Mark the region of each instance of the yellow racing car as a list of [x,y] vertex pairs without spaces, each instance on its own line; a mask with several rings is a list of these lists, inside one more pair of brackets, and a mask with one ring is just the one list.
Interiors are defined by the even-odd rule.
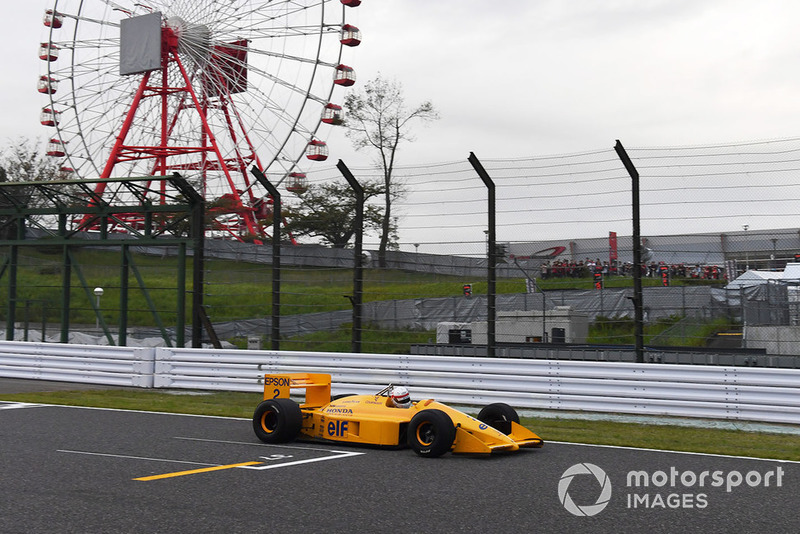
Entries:
[[[303,373],[267,374],[264,379],[264,399],[257,407],[253,416],[253,426],[256,436],[265,443],[284,443],[295,439],[318,440],[395,447],[409,446],[418,456],[437,457],[449,451],[456,453],[483,454],[543,446],[543,439],[519,424],[519,417],[513,408],[503,403],[494,403],[483,408],[476,418],[431,399],[412,402],[406,388],[391,385],[374,394],[331,396],[331,376],[327,374]],[[305,400],[300,404],[289,397],[292,389],[305,389]]]

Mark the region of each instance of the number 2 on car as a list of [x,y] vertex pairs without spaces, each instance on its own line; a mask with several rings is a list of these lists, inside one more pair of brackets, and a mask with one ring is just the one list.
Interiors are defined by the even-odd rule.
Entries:
[[291,380],[289,376],[274,375],[272,376],[266,376],[265,380],[264,399],[273,398],[289,398]]

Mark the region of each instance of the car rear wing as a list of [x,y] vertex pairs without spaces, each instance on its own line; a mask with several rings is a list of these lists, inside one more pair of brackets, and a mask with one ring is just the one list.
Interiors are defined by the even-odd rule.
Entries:
[[264,400],[276,398],[290,398],[291,389],[305,389],[305,400],[304,407],[323,406],[331,401],[331,375],[327,374],[307,373],[288,373],[284,374],[264,374]]

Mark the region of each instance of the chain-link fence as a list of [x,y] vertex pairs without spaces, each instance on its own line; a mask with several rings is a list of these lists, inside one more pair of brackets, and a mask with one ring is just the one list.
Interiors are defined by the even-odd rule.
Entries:
[[[639,173],[640,266],[634,265],[632,180],[613,147],[585,153],[512,159],[480,159],[494,186],[494,229],[490,225],[490,191],[466,156],[463,161],[394,168],[391,218],[394,234],[385,255],[379,251],[379,235],[369,227],[364,236],[361,265],[360,350],[367,352],[408,352],[413,346],[428,344],[484,344],[490,341],[488,323],[494,323],[495,343],[544,344],[634,345],[635,337],[634,275],[641,273],[643,340],[646,347],[761,349],[781,354],[796,354],[793,332],[798,322],[796,286],[800,280],[790,267],[800,250],[800,230],[795,226],[800,200],[799,166],[800,139],[756,143],[672,148],[628,148],[627,152]],[[347,351],[352,349],[355,298],[354,249],[325,246],[308,237],[280,248],[280,349]],[[273,258],[270,246],[208,239],[205,249],[206,261],[204,307],[218,337],[242,346],[271,346]],[[339,169],[332,167],[307,177],[309,189],[344,179]],[[383,182],[383,172],[374,168],[351,168],[358,183]],[[290,209],[300,198],[282,188],[282,203]],[[385,210],[384,198],[374,195],[367,204]],[[148,334],[147,324],[135,326],[137,337]],[[489,259],[493,250],[496,262],[491,283]],[[170,258],[165,248],[149,251]]]
[[[707,347],[764,349],[764,340],[748,341],[745,326],[774,327],[773,337],[789,339],[785,331],[796,323],[792,290],[797,280],[783,274],[800,250],[800,233],[793,226],[800,202],[797,175],[800,139],[758,143],[672,148],[634,148],[627,151],[639,174],[643,332],[645,346]],[[632,180],[612,147],[603,150],[567,155],[480,161],[495,185],[496,299],[497,343],[542,343],[565,342],[628,346],[634,343],[634,245],[632,237]],[[485,343],[488,314],[489,201],[487,188],[465,156],[464,161],[394,168],[393,180],[402,194],[390,205],[397,236],[380,266],[377,233],[368,231],[364,236],[363,350],[373,352],[408,351],[409,345],[431,343]],[[307,245],[282,248],[282,349],[349,350],[352,294],[353,250]],[[267,261],[268,253],[253,246],[227,244],[208,247],[209,255],[215,249],[238,248],[228,256],[242,262]],[[337,168],[309,176],[309,187],[343,179]],[[361,183],[383,180],[382,170],[359,167],[351,171]],[[758,275],[748,286],[725,286],[746,273]],[[779,343],[781,354],[792,354],[791,342]],[[554,317],[569,307],[567,325]],[[373,197],[368,202],[385,209],[382,197]],[[293,196],[286,194],[283,201],[291,206]]]

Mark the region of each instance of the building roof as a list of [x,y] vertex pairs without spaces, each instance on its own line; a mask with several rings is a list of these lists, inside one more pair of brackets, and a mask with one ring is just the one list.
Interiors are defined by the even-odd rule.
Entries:
[[725,289],[737,289],[743,287],[747,287],[769,283],[771,281],[800,282],[800,263],[788,263],[784,271],[771,271],[749,270],[744,273],[729,283]]

